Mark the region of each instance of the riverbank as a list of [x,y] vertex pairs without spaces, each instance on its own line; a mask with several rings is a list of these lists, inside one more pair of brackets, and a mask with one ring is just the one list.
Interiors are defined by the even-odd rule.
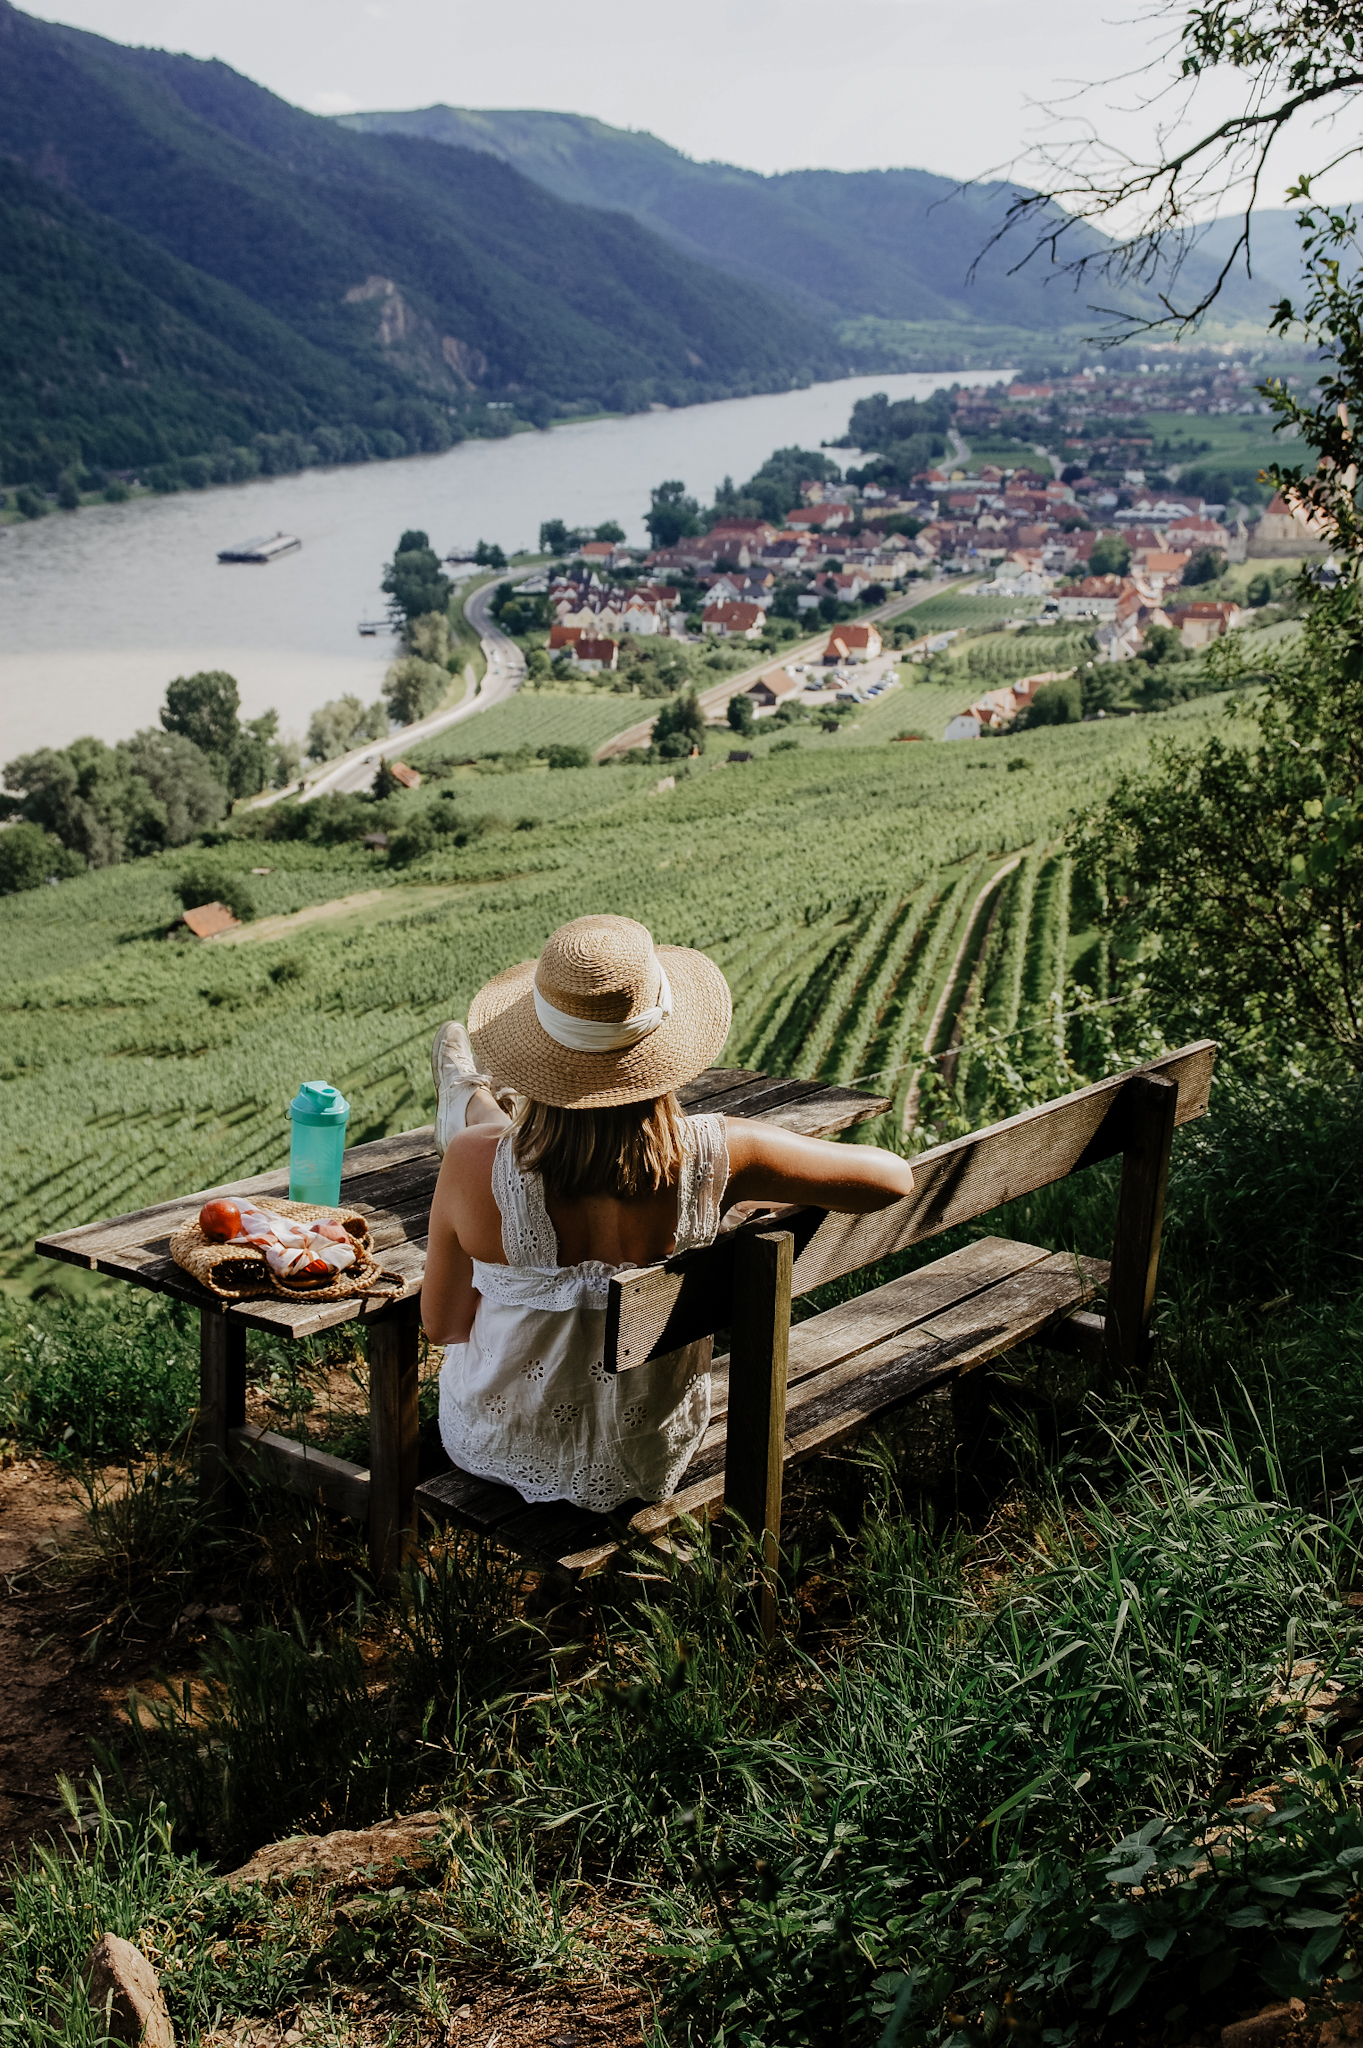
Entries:
[[[111,742],[153,723],[168,680],[203,669],[224,669],[237,679],[246,718],[276,706],[285,730],[303,736],[313,710],[348,691],[372,703],[394,650],[390,641],[359,638],[357,623],[387,612],[379,578],[402,530],[426,529],[439,553],[482,535],[511,554],[536,547],[540,522],[554,516],[581,527],[616,518],[633,545],[647,544],[643,517],[653,485],[673,477],[706,502],[725,475],[751,475],[777,446],[815,448],[844,434],[855,398],[883,389],[892,397],[929,396],[942,375],[844,379],[794,392],[556,426],[496,440],[470,439],[444,453],[302,473],[169,496],[148,493],[120,505],[90,504],[79,518],[60,515],[7,525],[0,536],[0,602],[7,628],[0,654],[0,707],[8,757],[37,746],[62,745],[87,732]],[[216,552],[251,531],[297,533],[301,551],[267,567],[221,567]],[[994,372],[958,380],[994,382]]]

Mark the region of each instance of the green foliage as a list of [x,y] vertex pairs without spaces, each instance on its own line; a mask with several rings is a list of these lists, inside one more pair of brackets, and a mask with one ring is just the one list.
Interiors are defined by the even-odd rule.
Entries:
[[699,533],[701,529],[699,504],[695,499],[686,495],[684,483],[679,480],[669,480],[651,490],[650,508],[644,518],[654,548],[670,547],[683,537]]
[[445,575],[425,532],[409,529],[400,538],[394,557],[385,567],[380,586],[390,599],[390,609],[395,623],[408,623],[426,614],[447,612],[454,586]]
[[[160,722],[166,734],[191,744],[201,754],[218,783],[234,798],[256,794],[284,777],[278,777],[278,714],[272,710],[252,721],[239,720],[239,691],[234,677],[216,670],[176,679],[168,685]],[[162,803],[198,813],[203,812],[209,799],[199,774],[199,789],[176,799],[172,790],[153,784]],[[157,756],[152,735],[142,734],[135,743],[153,764]],[[175,756],[180,773],[194,779],[189,759],[182,754]],[[172,833],[166,843],[184,843]],[[140,771],[152,779],[147,766]],[[203,823],[215,822],[204,814]]]
[[703,752],[706,743],[705,718],[694,689],[679,696],[659,713],[652,726],[652,742],[663,759],[686,758],[695,748]]
[[240,872],[210,863],[197,863],[182,871],[176,885],[176,892],[185,911],[215,902],[224,903],[238,919],[244,922],[253,918],[256,912],[256,903],[249,878]]
[[1131,560],[1131,549],[1128,541],[1121,535],[1101,534],[1094,544],[1087,565],[1087,573],[1094,575],[1114,575],[1125,576],[1129,571]]
[[609,520],[595,527],[593,538],[599,543],[622,543],[626,540],[625,530],[615,521]]
[[347,693],[341,698],[329,701],[311,715],[307,743],[308,758],[315,761],[324,761],[336,758],[370,741],[386,738],[389,730],[388,711],[382,699],[366,708],[355,694]]
[[1043,685],[1036,693],[1027,709],[1018,720],[1019,728],[1080,722],[1083,715],[1083,705],[1081,685],[1077,677],[1071,676]]
[[1208,547],[1194,551],[1183,570],[1181,581],[1187,587],[1218,581],[1225,571],[1226,559],[1224,551]]
[[227,1861],[242,1856],[265,1840],[310,1827],[363,1826],[387,1812],[400,1770],[396,1729],[384,1703],[371,1697],[358,1644],[346,1636],[329,1645],[311,1642],[299,1623],[291,1633],[267,1627],[239,1636],[224,1628],[203,1655],[198,1684],[143,1701],[144,1717],[133,1722],[133,1740],[141,1765],[163,1797],[178,1843]]
[[19,794],[9,802],[22,818],[56,838],[68,851],[93,868],[110,866],[187,840],[223,814],[226,796],[204,756],[189,741],[149,731],[112,749],[96,738],[79,739],[63,750],[44,748],[5,764],[5,781]]
[[51,878],[66,879],[83,871],[85,863],[79,855],[69,850],[51,832],[31,823],[20,821],[0,832],[0,895],[39,887]]
[[166,1298],[119,1288],[115,1297],[77,1301],[64,1297],[0,1307],[0,1430],[29,1447],[91,1459],[144,1455],[169,1448],[183,1435],[198,1396],[198,1342],[194,1312]]
[[438,707],[449,688],[449,673],[442,665],[409,655],[391,664],[385,674],[382,690],[389,717],[396,724],[411,724],[427,716]]
[[740,692],[730,698],[727,710],[727,722],[734,732],[745,735],[752,733],[756,728],[756,719],[754,706],[751,697],[745,692]]
[[560,519],[552,519],[541,523],[539,530],[539,550],[541,554],[566,555],[571,544],[571,536],[565,523]]
[[588,768],[594,763],[591,751],[585,746],[573,743],[552,743],[539,750],[541,758],[545,759],[550,769]]
[[503,550],[498,544],[485,542],[480,538],[474,551],[473,560],[480,565],[489,567],[495,570],[504,570],[507,566],[507,559]]
[[717,516],[761,518],[780,527],[788,513],[801,503],[801,485],[805,480],[840,481],[842,476],[835,462],[822,451],[809,451],[793,445],[775,450],[746,483],[736,488],[729,477],[716,489],[714,511]]

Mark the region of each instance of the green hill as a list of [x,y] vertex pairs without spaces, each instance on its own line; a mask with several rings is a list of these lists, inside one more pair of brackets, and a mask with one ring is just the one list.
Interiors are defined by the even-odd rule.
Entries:
[[[116,388],[120,405],[159,427],[170,453],[207,452],[217,437],[323,426],[396,430],[405,446],[437,446],[491,398],[509,397],[542,419],[556,402],[625,407],[779,388],[845,367],[828,327],[767,293],[684,257],[628,215],[565,202],[486,152],[455,149],[420,139],[354,134],[296,109],[222,65],[132,48],[30,18],[0,0],[0,144],[5,158],[31,175],[5,185],[16,233],[5,248],[6,289],[23,305],[18,411],[31,422],[0,445],[6,482],[41,475],[43,447],[96,457],[86,429]],[[68,255],[58,262],[40,229],[45,208]],[[122,320],[135,345],[113,333]],[[218,348],[244,359],[229,367]]]
[[[1070,281],[1043,260],[1018,266],[1027,244],[1020,236],[986,250],[1018,188],[1001,182],[966,185],[913,168],[858,172],[805,170],[766,176],[728,164],[695,162],[648,132],[622,131],[594,119],[556,112],[458,109],[441,105],[405,112],[366,112],[338,117],[338,125],[371,135],[400,134],[488,152],[565,200],[626,210],[683,252],[716,265],[824,319],[989,325],[1044,334],[1094,323],[1090,300],[1112,303],[1112,288],[1075,292]],[[1264,318],[1273,289],[1239,278],[1228,285],[1224,314]],[[1102,246],[1089,230],[1075,230],[1065,239],[1077,249]],[[1192,272],[1209,266],[1210,251],[1190,258]],[[1281,258],[1281,237],[1273,238],[1272,256]]]

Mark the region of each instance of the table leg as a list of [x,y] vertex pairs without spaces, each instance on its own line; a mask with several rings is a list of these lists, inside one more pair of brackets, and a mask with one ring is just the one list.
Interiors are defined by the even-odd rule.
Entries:
[[210,1514],[220,1518],[226,1514],[229,1476],[228,1432],[245,1423],[245,1328],[218,1310],[200,1309],[199,1490],[201,1503]]
[[371,1568],[378,1583],[391,1587],[415,1540],[415,1491],[418,1463],[418,1373],[420,1338],[419,1305],[414,1299],[369,1324],[367,1339],[370,1391],[370,1500],[369,1545]]

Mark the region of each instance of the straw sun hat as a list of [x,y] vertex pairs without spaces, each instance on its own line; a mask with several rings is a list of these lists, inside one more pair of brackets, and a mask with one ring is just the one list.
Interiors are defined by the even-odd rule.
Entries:
[[729,1032],[733,1003],[723,974],[703,953],[682,947],[655,947],[648,929],[627,917],[602,915],[579,918],[553,932],[539,959],[507,969],[483,987],[471,1005],[467,1026],[478,1062],[504,1084],[535,1101],[566,1108],[608,1107],[659,1096],[694,1078],[715,1061]]

